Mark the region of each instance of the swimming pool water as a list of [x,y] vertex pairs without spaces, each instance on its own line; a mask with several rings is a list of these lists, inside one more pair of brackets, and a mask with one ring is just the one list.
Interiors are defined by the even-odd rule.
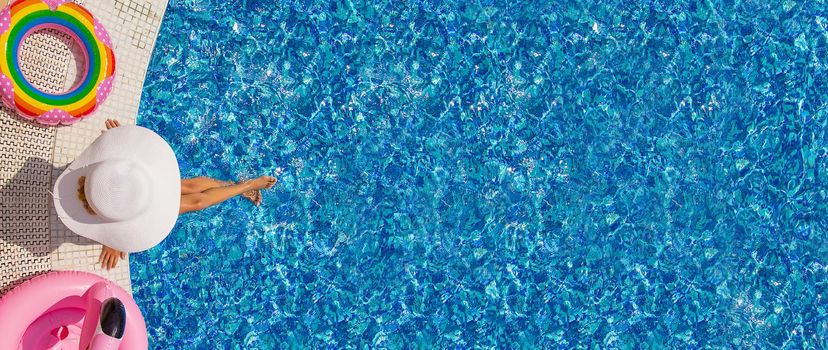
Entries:
[[280,181],[258,209],[241,199],[181,217],[173,233],[159,246],[131,257],[134,294],[146,317],[153,349],[369,348],[828,348],[828,215],[828,134],[828,4],[824,1],[336,1],[195,1],[171,0],[146,80],[138,123],[160,132],[175,148],[184,177],[206,175],[230,180],[277,173]]

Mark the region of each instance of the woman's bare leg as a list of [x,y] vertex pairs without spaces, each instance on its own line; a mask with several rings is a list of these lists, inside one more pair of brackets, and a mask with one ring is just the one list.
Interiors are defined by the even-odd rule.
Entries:
[[[222,187],[234,184],[234,182],[224,181],[202,176],[190,179],[181,179],[181,194],[183,195],[203,192],[210,189],[215,188]],[[261,201],[261,196],[258,190],[251,190],[242,194],[242,196],[258,206]]]
[[230,184],[229,182],[219,180],[203,176],[189,179],[181,179],[181,194],[183,195],[203,192],[210,189],[220,187],[226,186]]
[[256,179],[247,181],[237,184],[213,188],[197,193],[183,194],[181,198],[180,210],[179,214],[183,214],[189,212],[201,210],[220,203],[251,190],[258,190],[272,187],[277,182],[276,178],[268,176],[263,176]]

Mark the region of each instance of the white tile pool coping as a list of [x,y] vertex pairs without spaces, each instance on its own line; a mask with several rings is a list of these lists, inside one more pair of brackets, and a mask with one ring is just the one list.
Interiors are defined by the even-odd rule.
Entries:
[[[0,109],[0,193],[3,197],[0,203],[0,294],[33,276],[51,270],[74,270],[92,272],[113,280],[130,292],[131,287],[128,261],[121,261],[116,269],[108,271],[102,270],[97,263],[101,246],[68,230],[55,215],[49,192],[53,183],[64,167],[73,161],[100,133],[107,118],[116,118],[124,124],[135,124],[145,75],[168,0],[75,0],[85,6],[104,24],[112,38],[117,61],[115,86],[107,101],[90,117],[69,127],[42,127],[23,120],[5,108]],[[75,46],[66,37],[55,33],[34,36],[25,42],[21,51],[21,62],[33,84],[44,90],[60,90],[73,84],[76,70],[70,58]]]

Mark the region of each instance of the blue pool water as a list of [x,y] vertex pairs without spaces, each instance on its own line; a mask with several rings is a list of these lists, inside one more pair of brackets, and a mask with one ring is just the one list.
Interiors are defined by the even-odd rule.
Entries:
[[279,186],[266,193],[260,210],[240,199],[181,218],[174,231],[160,246],[131,256],[133,289],[147,320],[153,349],[395,348],[828,348],[828,133],[828,4],[824,1],[546,1],[269,1],[171,0],[145,85],[139,123],[161,133],[175,148],[184,177],[250,178],[260,174],[279,174]]

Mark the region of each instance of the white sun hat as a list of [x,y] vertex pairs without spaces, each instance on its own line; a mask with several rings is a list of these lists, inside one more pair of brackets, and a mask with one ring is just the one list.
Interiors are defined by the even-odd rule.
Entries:
[[[160,136],[146,128],[135,126],[121,126],[107,131],[92,143],[57,179],[53,191],[55,208],[58,216],[69,229],[78,234],[118,250],[126,252],[136,252],[146,250],[160,243],[171,231],[178,217],[180,201],[180,170],[173,150]],[[96,215],[89,214],[79,197],[79,180],[84,176],[84,194],[89,205]]]

